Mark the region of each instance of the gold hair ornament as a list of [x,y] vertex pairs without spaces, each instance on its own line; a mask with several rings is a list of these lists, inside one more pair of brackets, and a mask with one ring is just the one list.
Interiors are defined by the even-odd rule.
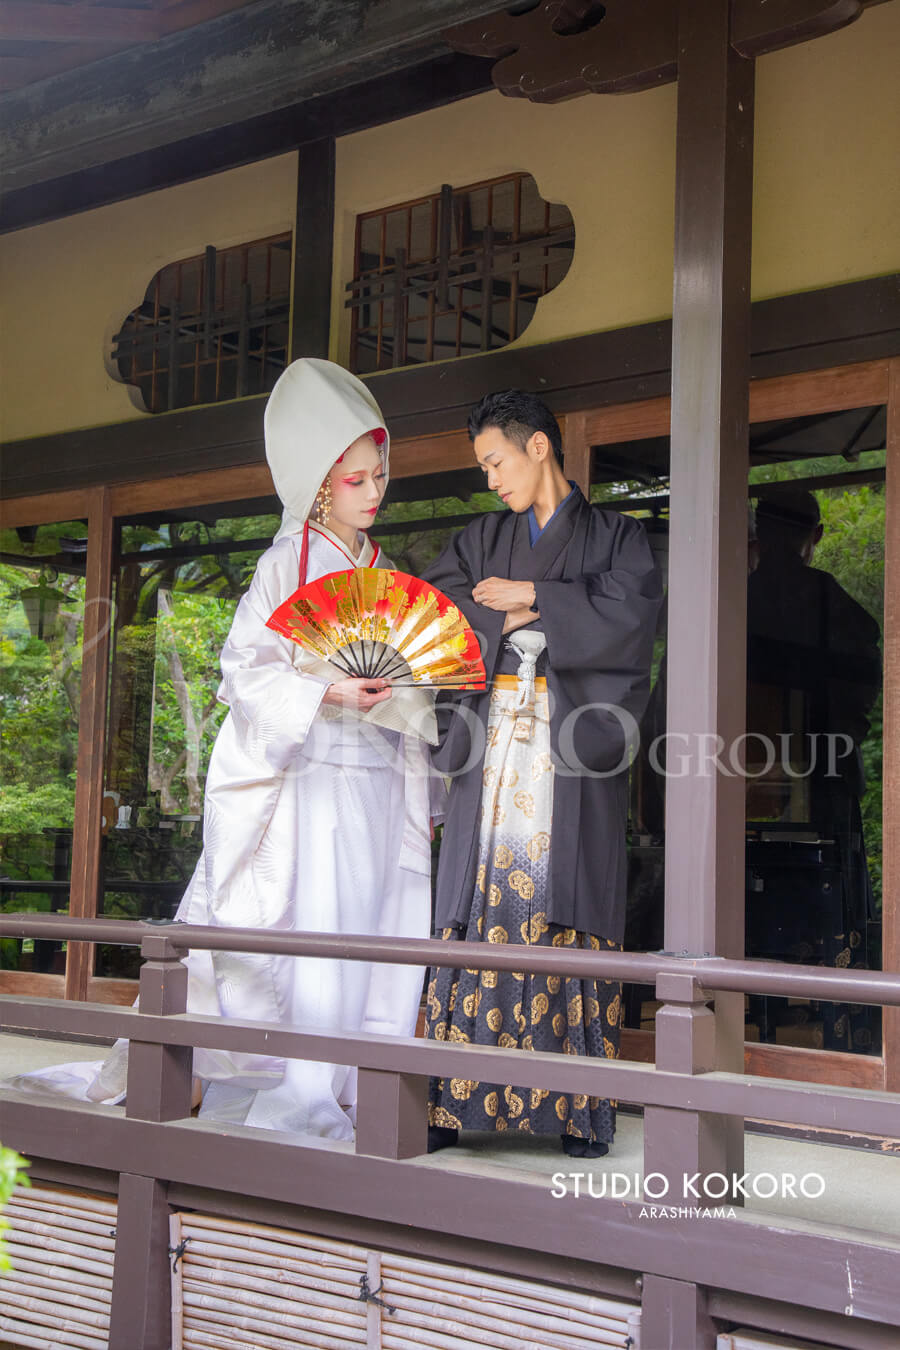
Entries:
[[325,525],[331,515],[333,498],[332,491],[331,478],[330,473],[323,482],[316,496],[313,511],[314,516],[319,523]]

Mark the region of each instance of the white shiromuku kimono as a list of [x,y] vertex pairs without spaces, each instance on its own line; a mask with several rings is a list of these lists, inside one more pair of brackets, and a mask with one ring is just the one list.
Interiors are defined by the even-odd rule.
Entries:
[[[176,917],[189,923],[414,937],[428,937],[430,917],[429,783],[422,740],[320,705],[326,681],[302,672],[303,650],[265,627],[264,620],[296,587],[300,537],[284,536],[261,558],[252,586],[242,601],[222,655],[222,696],[231,709],[214,748],[206,788],[204,852]],[[421,968],[197,951],[188,957],[190,1011],[312,1027],[410,1035],[414,1030],[424,974]],[[200,1114],[338,1138],[352,1137],[356,1071],[343,1066],[196,1051],[194,1073],[209,1082]],[[368,540],[358,561],[325,528],[312,526],[307,580],[355,565],[387,565]]]
[[[192,924],[409,937],[429,936],[431,905],[430,819],[442,814],[443,782],[429,776],[426,742],[437,743],[432,696],[424,690],[401,689],[362,717],[322,703],[325,689],[339,673],[267,627],[266,620],[299,586],[307,503],[300,519],[288,509],[276,540],[259,561],[251,586],[240,602],[221,657],[220,699],[230,707],[212,752],[205,791],[203,852],[176,916]],[[220,952],[190,951],[188,1011],[199,1014],[275,1022],[304,1028],[413,1035],[425,971],[419,967]],[[201,1117],[349,1140],[355,1124],[356,1070],[346,1066],[197,1049],[193,1072],[205,1082]],[[124,1093],[128,1046],[120,1041],[105,1062],[60,1066],[13,1079],[14,1086],[110,1101]],[[327,528],[309,522],[306,581],[357,566],[391,566],[366,535],[358,558]],[[338,428],[335,447],[313,468],[314,491],[342,449],[382,418],[363,406],[361,425]],[[339,370],[338,386],[356,380]],[[298,367],[323,367],[331,363],[303,361]],[[286,496],[273,463],[276,486]]]

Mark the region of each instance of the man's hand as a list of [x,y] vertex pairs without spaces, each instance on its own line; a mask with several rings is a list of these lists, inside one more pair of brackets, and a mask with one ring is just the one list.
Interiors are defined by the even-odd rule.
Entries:
[[505,620],[502,631],[505,634],[525,626],[540,618],[539,611],[522,606],[508,611]]
[[385,679],[368,679],[356,677],[350,677],[333,682],[327,689],[322,699],[323,703],[348,709],[357,713],[364,713],[378,704],[391,698],[391,690],[390,681]]
[[473,590],[472,595],[475,602],[497,611],[510,611],[522,609],[530,609],[536,604],[536,595],[534,585],[527,581],[515,581],[493,577],[480,581]]

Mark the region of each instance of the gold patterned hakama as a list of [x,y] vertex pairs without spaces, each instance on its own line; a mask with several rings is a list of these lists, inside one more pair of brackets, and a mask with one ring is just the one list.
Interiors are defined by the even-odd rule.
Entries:
[[[477,879],[467,928],[444,928],[442,937],[450,941],[618,950],[615,942],[547,921],[554,771],[550,755],[546,682],[538,679],[533,708],[524,716],[515,710],[517,681],[501,677],[491,695],[484,766]],[[618,1055],[622,1001],[619,982],[444,967],[430,974],[427,996],[426,1035],[435,1039],[519,1049],[614,1058]],[[460,1129],[563,1134],[609,1143],[615,1134],[615,1104],[606,1099],[462,1079],[432,1079],[429,1097],[429,1124]]]

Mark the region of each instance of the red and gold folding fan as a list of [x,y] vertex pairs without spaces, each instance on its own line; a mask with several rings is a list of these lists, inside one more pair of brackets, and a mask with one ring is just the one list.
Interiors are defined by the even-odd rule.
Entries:
[[394,684],[466,690],[484,689],[486,676],[477,637],[458,608],[446,596],[425,581],[395,570],[380,568],[360,568],[329,574],[303,586],[268,618],[266,625],[353,677],[390,679]]

